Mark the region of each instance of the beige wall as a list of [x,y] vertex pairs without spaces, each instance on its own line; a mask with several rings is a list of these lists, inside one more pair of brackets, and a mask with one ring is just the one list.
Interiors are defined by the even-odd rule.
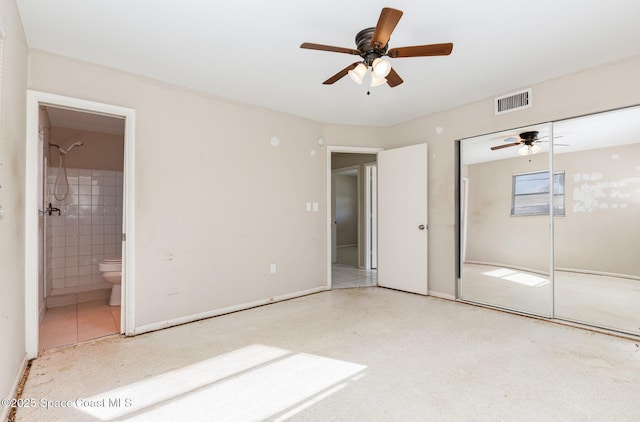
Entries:
[[[58,144],[64,148],[68,147],[77,141],[82,141],[84,145],[72,149],[65,157],[65,165],[69,168],[77,168],[122,171],[124,160],[124,136],[81,130],[58,127],[53,127],[51,131],[52,133],[52,143]],[[50,166],[59,166],[59,155],[57,147],[48,148]]]
[[[491,98],[387,128],[367,128],[338,125],[325,125],[255,107],[237,104],[131,75],[37,51],[31,51],[31,88],[134,108],[137,114],[136,186],[137,190],[137,325],[146,324],[322,286],[326,277],[324,220],[326,167],[322,153],[311,157],[310,150],[322,151],[316,141],[322,135],[327,144],[392,148],[424,142],[429,143],[429,213],[430,287],[433,292],[449,295],[455,294],[455,203],[456,181],[454,141],[461,138],[640,103],[640,56],[533,86],[534,108],[494,117]],[[320,202],[321,213],[305,213],[304,205],[309,200]],[[268,275],[269,262],[278,262],[279,275]],[[274,135],[283,140],[278,148],[270,147],[269,138]],[[256,174],[260,177],[228,177],[232,174]],[[169,191],[157,189],[158,182]]]
[[328,125],[323,125],[323,135],[327,145],[340,146],[374,147],[381,148],[390,143],[393,139],[390,135],[390,129],[386,128],[370,127],[357,126],[337,125],[330,124]]
[[335,188],[336,214],[335,218],[336,224],[336,235],[337,247],[346,246],[353,246],[358,244],[358,178],[354,176],[335,174]]
[[[27,46],[15,0],[0,0],[0,30],[5,34],[2,43],[2,61],[0,117],[0,269],[0,331],[4,338],[0,362],[0,396],[12,398],[14,383],[21,376],[20,369],[25,357],[25,288],[24,284],[25,212],[25,177],[24,173],[25,153],[26,91],[27,81]],[[9,409],[3,406],[0,410],[0,419],[4,420]]]
[[[640,221],[639,217],[640,197],[637,183],[623,183],[636,177],[640,144],[635,144],[568,153],[556,154],[554,158],[554,170],[565,172],[565,217],[555,218],[554,252],[555,266],[559,268],[640,276],[640,263],[637,258],[637,242],[640,235]],[[517,157],[467,166],[469,181],[467,245],[466,254],[467,261],[480,262],[535,269],[544,272],[549,272],[549,216],[511,216],[512,184],[512,175],[525,172],[546,171],[548,167],[548,154],[538,154],[533,156]],[[584,196],[591,196],[604,207],[594,206],[590,203],[585,204]],[[599,174],[603,179],[590,181],[582,179],[584,174],[588,176]],[[608,197],[613,191],[627,198]],[[615,188],[601,187],[615,184]]]
[[[231,102],[97,66],[32,50],[30,58],[30,88],[132,108],[136,110],[136,296],[136,326],[142,326],[321,287],[326,285],[325,206],[318,212],[305,212],[306,201],[324,203],[324,155],[316,140],[323,135],[321,124],[293,116]],[[269,142],[274,135],[281,140],[276,149]],[[270,263],[277,263],[278,273],[270,274]]]
[[[247,106],[101,67],[31,50],[28,88],[128,107],[136,109],[136,223],[137,227],[136,320],[137,327],[323,286],[326,279],[325,185],[326,155],[316,141],[322,135],[327,144],[392,148],[424,142],[429,143],[429,277],[431,291],[446,295],[455,294],[455,202],[456,182],[454,141],[463,138],[640,103],[640,55],[533,86],[534,107],[523,111],[494,117],[491,98],[386,128],[367,128],[342,125],[326,125],[256,107]],[[0,10],[4,33],[2,96],[2,172],[0,236],[0,265],[3,269],[3,293],[0,297],[0,330],[13,340],[5,347],[0,365],[0,392],[7,396],[24,354],[24,236],[25,88],[27,84],[27,46],[14,0],[0,0]],[[319,201],[320,213],[304,212],[305,202]],[[273,135],[282,139],[278,149],[268,143]],[[278,263],[278,274],[269,275],[269,263]]]
[[640,143],[555,155],[555,170],[565,170],[566,210],[566,218],[556,218],[554,229],[554,252],[556,268],[573,269],[629,275],[640,278],[640,264],[638,242],[640,237]]
[[537,154],[535,155],[493,161],[468,166],[468,196],[466,261],[497,264],[529,269],[548,273],[550,260],[550,235],[549,216],[511,216],[512,174],[547,171],[550,164],[548,154]]

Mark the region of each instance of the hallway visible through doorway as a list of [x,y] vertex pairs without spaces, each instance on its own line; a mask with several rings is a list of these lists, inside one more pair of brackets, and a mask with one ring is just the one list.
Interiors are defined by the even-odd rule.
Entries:
[[377,270],[369,270],[356,268],[343,264],[337,263],[332,265],[332,286],[334,289],[347,288],[370,287],[375,287],[377,284]]

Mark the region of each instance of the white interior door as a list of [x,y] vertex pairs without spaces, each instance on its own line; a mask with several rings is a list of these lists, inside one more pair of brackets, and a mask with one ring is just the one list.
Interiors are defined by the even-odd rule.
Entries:
[[385,287],[426,295],[428,291],[428,232],[427,209],[428,178],[427,165],[427,144],[421,144],[378,152],[378,286]]

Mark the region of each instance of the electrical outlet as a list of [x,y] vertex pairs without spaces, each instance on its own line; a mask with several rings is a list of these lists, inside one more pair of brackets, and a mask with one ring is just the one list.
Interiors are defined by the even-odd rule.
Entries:
[[272,263],[270,266],[270,272],[271,274],[275,274],[277,271],[277,267],[275,263]]

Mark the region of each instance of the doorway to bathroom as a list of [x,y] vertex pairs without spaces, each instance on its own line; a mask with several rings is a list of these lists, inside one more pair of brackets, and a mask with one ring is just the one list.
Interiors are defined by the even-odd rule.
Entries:
[[[134,110],[31,91],[28,96],[27,170],[30,178],[27,184],[27,242],[26,246],[27,332],[27,354],[34,358],[41,351],[128,331],[131,298],[126,293],[133,281],[126,262],[132,259],[133,137]],[[35,207],[37,213],[35,220],[32,212]]]

